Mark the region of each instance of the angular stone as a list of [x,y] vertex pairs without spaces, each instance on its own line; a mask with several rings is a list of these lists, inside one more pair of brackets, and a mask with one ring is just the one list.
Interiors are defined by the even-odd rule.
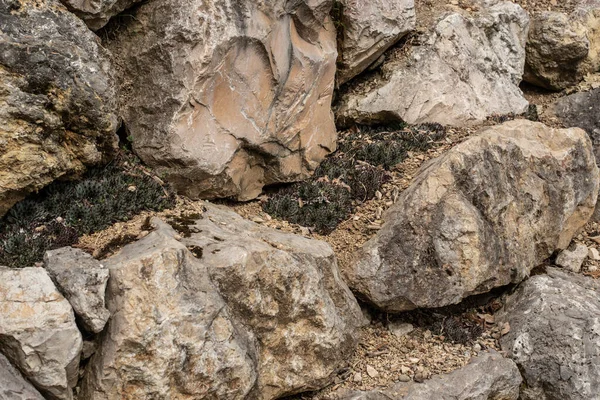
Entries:
[[531,25],[526,50],[526,66],[523,80],[551,90],[560,90],[576,84],[588,73],[598,71],[600,67],[600,0],[582,0],[571,14],[547,11],[534,13],[531,18]]
[[520,281],[529,275],[530,271],[557,250],[566,248],[574,235],[592,216],[598,193],[599,178],[590,140],[581,128],[555,129],[528,120],[515,120],[501,125],[488,128],[423,166],[410,187],[404,191],[386,216],[383,228],[357,252],[354,264],[343,271],[354,291],[373,304],[387,311],[402,311],[422,307],[439,307],[459,302],[468,296],[489,291],[493,288]]
[[512,330],[501,339],[502,348],[518,364],[523,376],[527,389],[523,400],[546,399],[582,400],[597,398],[600,385],[600,288],[600,282],[591,278],[549,267],[546,275],[537,275],[522,283],[518,289],[506,302],[505,307],[498,316],[499,320],[509,322]]
[[44,400],[40,393],[26,380],[22,376],[20,372],[14,368],[6,358],[0,352],[0,400]]
[[519,389],[522,379],[516,364],[509,359],[503,358],[498,352],[485,352],[472,359],[468,365],[449,374],[437,375],[422,383],[411,382],[407,383],[403,382],[386,389],[369,391],[358,391],[340,390],[329,396],[330,400],[431,400],[481,400],[488,399],[517,400],[519,396]]
[[336,134],[331,107],[337,53],[335,29],[329,17],[332,0],[296,1],[279,0],[268,2],[220,0],[165,0],[145,3],[132,12],[133,17],[114,38],[107,41],[119,70],[122,116],[136,152],[146,164],[157,169],[181,193],[193,198],[235,197],[241,200],[252,199],[259,195],[264,185],[305,179],[314,171],[325,156],[336,148]]
[[581,243],[578,243],[568,248],[561,251],[557,257],[556,264],[573,272],[580,272],[583,263],[588,255],[588,250],[587,246]]
[[0,267],[0,352],[4,354],[38,390],[49,399],[72,400],[72,388],[77,384],[80,355],[82,347],[82,337],[76,325],[73,311],[67,300],[57,291],[46,271],[42,268],[11,269],[6,267]]
[[105,306],[105,293],[109,274],[109,270],[88,254],[79,249],[66,247],[46,252],[44,256],[44,266],[62,294],[66,297],[86,329],[93,333],[101,332],[110,316]]
[[340,55],[338,59],[338,66],[337,79],[338,85],[346,82],[363,71],[374,62],[388,49],[415,27],[415,9],[414,0],[373,0],[369,1],[353,0],[340,0],[338,15],[340,19],[338,30],[341,30]]
[[117,123],[115,90],[108,55],[101,45],[99,38],[90,31],[81,20],[72,14],[56,0],[39,0],[34,3],[24,0],[1,0],[0,5],[0,103],[0,204],[1,217],[9,208],[28,194],[36,191],[58,178],[79,174],[88,166],[100,163],[112,155],[116,149],[117,139],[115,134]]
[[340,278],[332,249],[325,243],[275,231],[243,219],[236,213],[207,204],[203,217],[190,226],[190,237],[174,240],[178,235],[169,227],[156,221],[158,229],[104,262],[111,270],[106,302],[112,315],[99,348],[91,360],[84,379],[83,398],[91,400],[113,398],[135,399],[149,396],[238,399],[273,399],[303,391],[321,388],[332,380],[337,370],[347,359],[357,342],[357,327],[364,323],[361,311],[349,290]]
[[83,19],[89,28],[95,31],[105,26],[109,19],[114,16],[131,7],[142,0],[61,0],[70,10],[82,19]]
[[522,77],[525,59],[525,44],[528,27],[528,14],[517,4],[495,1],[493,5],[481,7],[481,11],[471,13],[455,8],[449,14],[444,7],[433,19],[430,27],[417,43],[411,47],[408,55],[390,58],[382,67],[383,72],[365,83],[351,86],[342,96],[336,113],[338,124],[364,123],[368,124],[400,120],[410,123],[432,122],[458,126],[468,125],[482,121],[494,114],[520,114],[527,110],[528,104],[518,86]]

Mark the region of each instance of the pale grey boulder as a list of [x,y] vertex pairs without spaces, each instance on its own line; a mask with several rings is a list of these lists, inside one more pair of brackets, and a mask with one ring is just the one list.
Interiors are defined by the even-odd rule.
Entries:
[[338,44],[340,51],[338,58],[337,84],[340,85],[348,81],[366,69],[379,58],[382,54],[399,40],[415,28],[416,21],[414,0],[373,0],[369,1],[355,0],[341,0],[338,5],[337,15],[340,43]]
[[527,389],[523,398],[527,400],[582,400],[597,399],[600,392],[600,282],[591,278],[553,268],[548,268],[547,274],[534,276],[520,285],[516,292],[507,299],[505,306],[496,319],[501,323],[508,322],[511,328],[509,333],[501,339],[502,348],[518,365],[522,373]]
[[108,53],[100,44],[99,38],[90,31],[81,20],[71,13],[57,0],[41,0],[34,3],[22,0],[0,0],[0,7],[0,204],[0,216],[29,193],[35,192],[56,179],[80,175],[87,167],[101,163],[113,156],[117,148],[117,104],[111,66]]
[[561,251],[558,255],[556,259],[556,265],[567,269],[573,272],[580,272],[583,263],[588,255],[588,247],[584,244],[580,243],[576,243],[568,248]]
[[42,396],[28,381],[24,379],[20,372],[13,367],[6,357],[0,353],[0,400],[45,400]]
[[65,247],[55,250],[47,251],[44,256],[44,267],[56,285],[58,289],[67,299],[87,330],[93,333],[101,332],[111,314],[105,307],[105,295],[106,287],[110,271],[90,255],[79,249]]
[[74,313],[69,303],[56,289],[51,279],[43,268],[31,267],[20,269],[12,269],[0,266],[0,353],[4,354],[43,395],[52,400],[72,400],[72,389],[77,382],[82,339],[81,334],[76,326]]
[[389,388],[369,391],[359,391],[341,390],[329,396],[331,400],[463,400],[517,400],[519,396],[519,389],[522,379],[516,364],[511,360],[503,357],[496,351],[482,353],[472,359],[469,364],[464,367],[445,375],[437,375],[421,383],[399,383]]
[[409,123],[433,122],[447,125],[462,126],[478,123],[495,114],[520,114],[527,110],[528,104],[518,86],[522,78],[525,60],[525,45],[529,23],[528,15],[520,6],[509,2],[493,2],[493,5],[481,6],[480,11],[470,13],[460,9],[443,10],[432,18],[431,26],[410,49],[407,55],[391,59],[382,66],[382,73],[359,85],[353,85],[342,94],[336,110],[337,123],[348,126],[353,123],[372,123],[402,120]]
[[163,0],[144,3],[132,11],[132,17],[107,44],[114,56],[119,78],[121,114],[135,151],[146,164],[154,168],[181,193],[192,198],[235,197],[241,201],[258,197],[264,185],[302,180],[312,173],[327,154],[335,150],[337,134],[331,109],[337,56],[335,28],[329,16],[333,0],[271,1],[267,2],[222,0]]
[[318,389],[329,383],[352,352],[358,340],[358,328],[365,322],[359,306],[340,276],[332,249],[325,243],[275,231],[245,220],[231,211],[207,203],[202,217],[189,227],[191,236],[182,238],[169,227],[155,220],[158,229],[139,241],[125,247],[117,254],[103,261],[111,271],[107,294],[107,304],[112,316],[98,348],[86,371],[82,391],[84,398],[92,400],[117,398],[134,399],[154,396],[269,400],[304,391]]
[[556,250],[566,248],[574,235],[592,216],[598,193],[599,177],[590,139],[580,128],[556,129],[529,120],[515,120],[497,126],[489,127],[423,166],[411,185],[403,192],[384,218],[386,222],[378,233],[357,251],[354,262],[342,271],[349,285],[357,294],[381,309],[394,312],[424,307],[439,307],[456,303],[471,295],[486,292],[496,287],[519,282]]

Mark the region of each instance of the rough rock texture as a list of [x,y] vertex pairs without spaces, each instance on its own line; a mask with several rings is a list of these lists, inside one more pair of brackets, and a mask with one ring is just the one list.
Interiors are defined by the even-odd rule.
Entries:
[[409,32],[415,28],[415,9],[414,0],[373,0],[369,1],[355,0],[341,0],[339,4],[338,19],[341,40],[338,45],[340,49],[340,55],[338,61],[337,84],[342,84],[357,75],[378,59],[386,50]]
[[324,243],[266,229],[244,220],[236,214],[207,204],[208,210],[190,229],[193,233],[181,243],[174,239],[175,232],[164,225],[140,241],[124,248],[121,253],[104,261],[111,270],[106,302],[113,316],[99,349],[90,362],[83,387],[83,398],[92,400],[117,398],[134,399],[154,396],[174,398],[272,399],[302,391],[318,389],[328,383],[356,345],[357,328],[363,321],[361,311],[349,290],[338,275],[335,257],[330,247]]
[[139,7],[129,22],[108,45],[115,55],[120,69],[121,104],[124,121],[133,141],[133,149],[147,164],[158,169],[182,193],[194,199],[232,196],[244,201],[256,197],[264,185],[306,178],[336,145],[336,132],[330,107],[335,75],[336,33],[329,16],[332,0],[296,1],[279,0],[270,2],[240,1],[166,0],[146,3]]
[[99,40],[80,19],[69,12],[56,0],[38,0],[34,4],[26,0],[0,0],[0,216],[26,195],[43,187],[57,178],[82,172],[86,166],[99,163],[116,149],[116,102],[107,53],[99,44]]
[[0,400],[44,400],[40,393],[27,381],[22,376],[20,372],[14,368],[6,358],[0,352]]
[[586,245],[581,243],[578,243],[560,252],[556,259],[556,264],[560,266],[570,270],[574,272],[580,272],[583,263],[588,255],[588,249]]
[[547,274],[534,276],[520,285],[519,289],[507,300],[504,311],[498,315],[497,320],[510,323],[511,331],[501,339],[501,346],[518,364],[528,388],[525,400],[572,400],[597,399],[600,391],[600,282],[590,278],[566,272],[553,268],[549,268]]
[[524,80],[539,86],[555,90],[561,90],[577,83],[588,73],[598,71],[600,67],[600,0],[583,0],[571,14],[550,11],[534,13],[531,18],[531,25],[526,50],[526,66],[524,76]]
[[73,311],[67,300],[57,291],[46,271],[42,268],[10,269],[6,267],[0,267],[0,350],[23,374],[33,384],[49,399],[71,400],[72,396],[71,388],[76,385],[82,341],[81,335],[76,325]]
[[434,19],[434,24],[420,40],[420,44],[411,48],[408,55],[384,64],[382,76],[379,83],[354,86],[342,95],[339,107],[336,113],[339,124],[346,125],[354,122],[369,123],[401,119],[409,123],[435,122],[450,125],[461,126],[484,120],[492,114],[523,113],[529,106],[518,86],[523,73],[525,56],[525,44],[528,27],[528,14],[518,5],[507,2],[499,2],[493,6],[482,7],[481,12],[470,14],[458,10]]
[[85,328],[91,332],[96,333],[102,331],[110,315],[105,306],[105,294],[109,273],[108,269],[82,250],[69,247],[66,247],[46,252],[44,256],[44,266],[59,290],[68,300],[76,313],[80,318]]
[[60,0],[65,5],[85,22],[89,28],[95,31],[105,26],[109,19],[141,1],[142,0]]
[[566,249],[577,230],[584,225],[592,214],[598,193],[599,177],[590,140],[580,128],[554,129],[528,120],[515,120],[501,125],[488,128],[425,165],[408,189],[404,191],[385,217],[386,222],[381,230],[357,252],[354,264],[343,271],[351,288],[364,298],[386,311],[401,311],[421,307],[438,307],[459,302],[467,296],[486,292],[493,288],[520,281],[557,249]]
[[354,391],[339,391],[331,396],[332,400],[446,400],[517,400],[519,396],[519,387],[522,381],[519,370],[514,362],[502,357],[498,352],[481,353],[466,366],[447,375],[437,375],[423,383],[399,383],[387,389],[366,392]]

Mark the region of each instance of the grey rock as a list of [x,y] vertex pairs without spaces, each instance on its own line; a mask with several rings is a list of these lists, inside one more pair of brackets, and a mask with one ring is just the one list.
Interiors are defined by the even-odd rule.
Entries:
[[25,0],[0,0],[0,116],[0,216],[18,201],[60,177],[74,176],[84,171],[86,167],[103,162],[113,155],[117,146],[117,123],[115,91],[108,54],[100,44],[99,38],[90,31],[81,20],[71,13],[56,0],[42,0],[32,3]]
[[14,368],[6,358],[0,352],[0,400],[44,400],[40,393],[26,380],[23,377],[19,371]]
[[112,315],[103,339],[86,372],[82,392],[85,399],[146,398],[152,394],[171,398],[187,395],[197,398],[272,399],[303,391],[319,389],[332,380],[338,368],[345,363],[357,342],[357,329],[364,321],[358,304],[340,277],[332,249],[325,243],[275,231],[245,220],[233,212],[207,203],[203,217],[190,226],[191,236],[175,239],[177,235],[171,228],[155,221],[159,229],[104,261],[111,271],[107,294],[107,303]]
[[106,287],[109,276],[109,270],[88,254],[81,250],[69,247],[48,251],[44,254],[44,266],[59,290],[67,299],[87,330],[94,333],[102,331],[110,315],[105,306],[105,295]]
[[489,291],[493,288],[521,281],[556,250],[566,248],[574,235],[592,216],[598,193],[599,177],[590,140],[580,128],[556,129],[526,120],[514,120],[501,125],[489,127],[423,166],[410,187],[403,192],[384,218],[386,222],[380,231],[357,252],[354,263],[343,270],[349,285],[356,293],[383,310],[395,312],[422,307],[439,307],[459,302],[468,296]]
[[339,44],[340,54],[338,61],[337,81],[338,85],[343,84],[366,69],[372,64],[388,49],[415,27],[415,9],[414,0],[373,0],[369,1],[353,0],[341,0],[339,4],[339,27],[341,40]]
[[557,257],[556,264],[573,272],[580,272],[583,263],[588,255],[588,250],[587,246],[581,243],[576,243],[578,244],[573,245],[568,248],[561,251]]
[[142,0],[61,0],[70,10],[82,19],[83,19],[89,28],[95,31],[105,26],[108,21],[112,17],[133,6]]
[[222,0],[164,0],[144,3],[133,12],[131,18],[107,45],[115,56],[119,79],[122,116],[127,130],[133,139],[133,148],[146,164],[154,168],[181,193],[192,198],[234,197],[244,201],[257,197],[265,185],[300,180],[310,176],[327,154],[335,150],[337,135],[331,109],[337,51],[335,28],[329,16],[333,0],[301,1],[276,0],[267,2]]
[[519,366],[528,390],[525,399],[570,400],[598,399],[600,391],[600,304],[600,282],[591,278],[549,267],[546,275],[537,275],[522,283],[516,292],[507,299],[504,310],[497,316],[497,321],[510,323],[511,331],[501,339],[501,347]]
[[497,352],[486,352],[472,359],[468,365],[449,374],[435,376],[421,384],[412,382],[408,383],[403,382],[386,389],[362,392],[358,391],[339,391],[330,396],[331,400],[446,400],[517,400],[519,396],[519,389],[522,379],[516,364],[509,359],[504,358]]
[[72,388],[77,384],[80,355],[82,347],[82,337],[76,325],[73,311],[67,300],[57,291],[46,271],[42,268],[33,267],[18,269],[0,267],[0,352],[4,354],[39,391],[49,399],[72,400]]
[[390,58],[382,67],[382,72],[361,84],[353,85],[342,94],[336,112],[337,122],[342,125],[354,123],[372,123],[402,120],[409,123],[431,122],[459,126],[470,125],[484,120],[494,114],[519,114],[526,111],[528,104],[518,86],[522,77],[525,60],[525,45],[529,23],[527,13],[519,6],[509,2],[495,2],[495,4],[481,8],[481,12],[469,13],[463,10],[443,11],[433,18],[430,26],[416,44],[411,47],[408,55]]
[[388,326],[388,328],[392,334],[398,337],[402,337],[407,335],[413,331],[414,329],[413,325],[409,323],[401,322],[390,322]]

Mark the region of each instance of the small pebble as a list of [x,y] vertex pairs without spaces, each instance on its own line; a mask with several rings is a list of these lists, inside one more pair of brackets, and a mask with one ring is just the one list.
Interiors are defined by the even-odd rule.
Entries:
[[368,375],[372,378],[377,378],[379,375],[379,373],[376,369],[369,365],[367,365],[366,370]]
[[403,374],[398,377],[398,381],[403,382],[410,382],[411,380],[411,378],[407,375],[406,375]]

